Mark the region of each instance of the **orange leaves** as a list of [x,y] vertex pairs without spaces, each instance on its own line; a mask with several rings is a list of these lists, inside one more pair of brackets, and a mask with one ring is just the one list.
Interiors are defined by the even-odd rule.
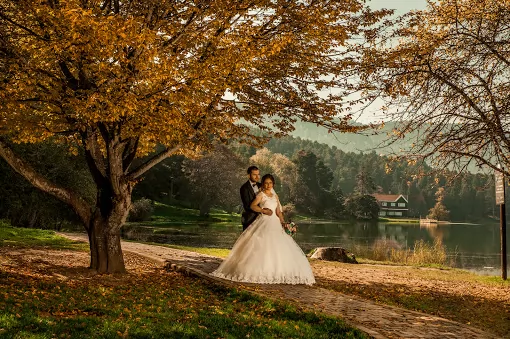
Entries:
[[14,55],[23,57],[9,59],[8,85],[0,88],[0,127],[4,130],[14,132],[21,141],[36,142],[63,131],[79,138],[78,131],[104,124],[112,129],[118,128],[123,137],[137,137],[140,141],[141,156],[160,143],[167,145],[183,144],[186,152],[196,153],[209,146],[214,139],[224,140],[235,139],[259,144],[261,139],[249,133],[246,122],[279,136],[287,134],[296,120],[301,119],[325,125],[331,130],[351,131],[356,129],[344,121],[336,119],[341,113],[341,96],[328,99],[318,96],[315,90],[329,91],[344,87],[344,73],[353,62],[333,55],[362,24],[376,22],[381,14],[366,11],[361,14],[362,2],[355,0],[341,2],[301,2],[282,5],[278,2],[265,1],[254,4],[250,1],[238,1],[235,6],[230,2],[213,2],[199,9],[193,2],[163,3],[154,8],[150,2],[136,1],[121,4],[120,15],[104,11],[97,5],[82,8],[82,2],[74,0],[59,1],[59,6],[51,7],[47,2],[23,0],[6,4],[6,15],[19,21],[26,29],[0,19],[0,31],[9,31],[8,41]]

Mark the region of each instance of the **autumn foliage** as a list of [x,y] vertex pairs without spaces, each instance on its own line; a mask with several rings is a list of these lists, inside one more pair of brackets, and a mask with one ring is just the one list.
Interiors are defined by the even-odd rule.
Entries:
[[[145,172],[171,154],[197,155],[209,149],[216,142],[238,141],[259,145],[263,138],[252,133],[250,127],[264,130],[267,136],[287,134],[296,120],[310,121],[337,131],[353,131],[358,128],[350,125],[348,111],[342,105],[342,98],[353,90],[344,74],[352,64],[348,48],[343,48],[349,36],[362,34],[364,29],[377,21],[386,12],[374,13],[364,9],[360,0],[290,2],[286,1],[129,1],[28,0],[12,1],[1,0],[0,8],[0,155],[35,186],[71,205],[83,221],[91,244],[91,267],[101,272],[124,272],[119,231],[128,214],[133,186],[142,178]],[[44,178],[12,151],[8,142],[38,142],[46,140],[68,144],[71,150],[83,146],[88,166],[98,189],[96,203],[90,206],[80,195]],[[160,152],[153,153],[157,145],[165,146]],[[329,91],[331,96],[319,95],[319,91]],[[151,154],[142,161],[133,160]]]
[[510,174],[510,161],[508,157],[510,146],[508,113],[510,107],[508,102],[510,70],[510,41],[508,33],[510,26],[510,2],[493,0],[442,0],[430,2],[426,10],[411,13],[395,21],[388,29],[373,36],[372,47],[364,51],[365,59],[363,76],[373,91],[367,91],[374,97],[383,94],[386,100],[385,107],[388,111],[388,118],[402,122],[393,135],[395,141],[409,135],[416,141],[408,154],[418,160],[428,159],[437,168],[449,168],[464,171],[471,164],[498,171],[498,164],[502,165],[506,174]]

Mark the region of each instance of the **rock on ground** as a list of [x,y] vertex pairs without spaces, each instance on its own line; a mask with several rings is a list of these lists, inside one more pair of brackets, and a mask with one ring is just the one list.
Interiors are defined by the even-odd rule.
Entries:
[[350,253],[346,250],[340,247],[320,247],[315,249],[311,256],[312,259],[315,259],[331,261],[337,261],[347,263],[353,263],[357,264],[358,263],[354,255],[355,254]]

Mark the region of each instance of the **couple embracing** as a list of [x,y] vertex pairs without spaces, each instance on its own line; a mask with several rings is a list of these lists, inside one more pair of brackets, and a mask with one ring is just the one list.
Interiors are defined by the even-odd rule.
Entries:
[[217,277],[240,282],[275,284],[314,284],[315,280],[309,263],[304,253],[291,236],[286,233],[284,227],[284,218],[278,197],[273,188],[275,183],[274,177],[270,174],[265,174],[259,184],[260,171],[256,166],[250,166],[247,171],[249,180],[240,189],[244,210],[242,217],[243,232],[234,245],[229,255],[223,263],[211,274]]

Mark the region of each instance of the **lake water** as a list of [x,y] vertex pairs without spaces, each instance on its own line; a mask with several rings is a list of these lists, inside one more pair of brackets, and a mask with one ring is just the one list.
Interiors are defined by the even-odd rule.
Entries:
[[[439,225],[435,227],[421,227],[417,224],[380,223],[314,222],[298,222],[298,232],[295,239],[305,253],[316,247],[331,246],[339,246],[348,249],[356,245],[371,246],[378,241],[388,241],[401,248],[412,248],[416,241],[423,240],[429,243],[433,243],[435,239],[440,239],[446,247],[449,257],[456,267],[473,270],[481,274],[500,275],[500,237],[499,224],[459,224]],[[127,239],[200,247],[231,248],[242,231],[241,225],[211,224],[174,224],[168,223],[155,226],[151,224],[126,225],[123,229],[122,236]]]

